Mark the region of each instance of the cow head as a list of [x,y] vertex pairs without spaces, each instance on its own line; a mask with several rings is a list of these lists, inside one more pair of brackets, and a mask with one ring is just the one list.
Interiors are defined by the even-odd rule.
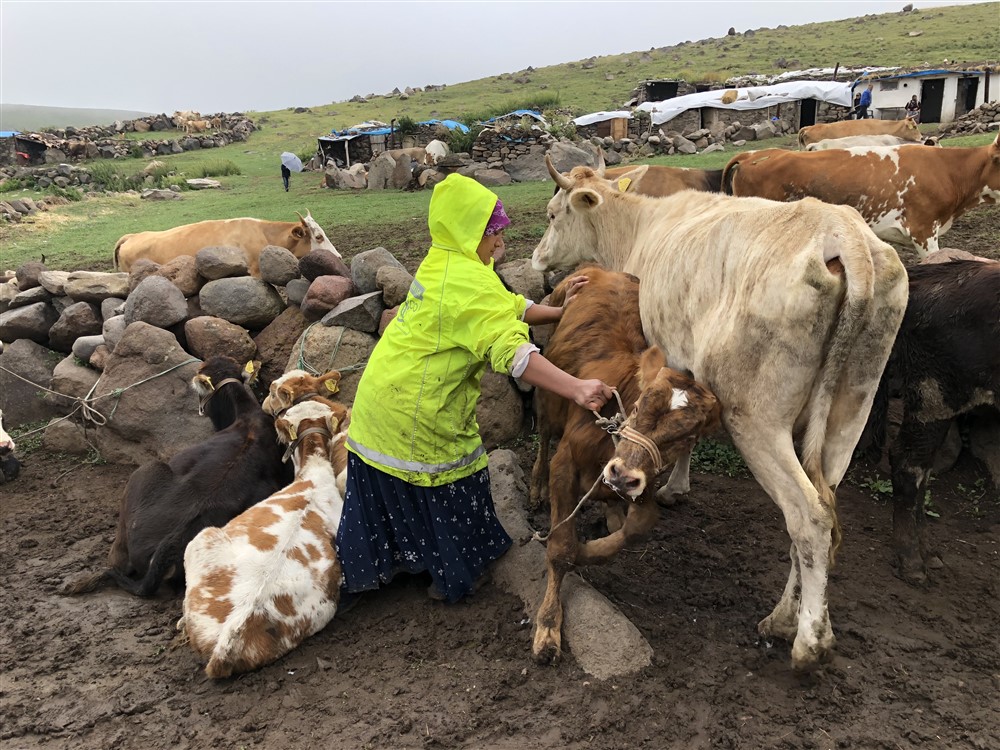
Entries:
[[914,119],[906,117],[902,126],[903,130],[900,137],[910,140],[918,142],[922,141],[922,136]]
[[[311,217],[311,213],[307,209],[307,214],[304,218],[300,213],[296,212],[300,219],[300,225],[292,229],[292,238],[297,241],[293,253],[298,257],[303,257],[310,252],[316,250],[328,250],[338,257],[342,257],[318,223]],[[297,251],[301,248],[301,253]]]
[[571,269],[584,262],[599,260],[595,254],[598,243],[597,231],[591,214],[603,204],[611,186],[604,178],[604,161],[602,155],[597,170],[586,167],[576,167],[567,175],[558,173],[547,154],[545,158],[547,168],[557,186],[557,191],[548,204],[547,211],[549,224],[532,257],[532,266],[537,270],[545,270],[554,268]]
[[[331,450],[337,442],[334,438],[338,433],[341,421],[331,408],[327,404],[314,401],[306,401],[292,406],[280,417],[275,420],[278,441],[287,446],[286,457],[293,452],[303,438],[313,434],[323,435],[323,449],[332,462]],[[298,456],[295,455],[296,470],[299,466]]]
[[314,376],[303,370],[290,370],[272,382],[268,394],[263,403],[262,407],[265,413],[275,416],[280,416],[294,405],[311,400],[323,403],[334,412],[339,421],[344,421],[349,413],[347,407],[331,400],[339,389],[340,374],[336,369],[320,375]]
[[[640,378],[641,394],[627,423],[629,427],[654,443],[659,451],[659,461],[663,467],[671,464],[684,452],[692,448],[700,437],[714,431],[719,425],[720,407],[716,398],[709,390],[689,377],[666,366],[664,353],[657,347],[652,347],[644,352],[640,360]],[[634,498],[640,496],[659,468],[656,464],[656,457],[639,443],[624,438],[619,440],[614,456],[605,467],[603,474],[605,482],[619,492]]]
[[983,187],[981,195],[981,200],[986,203],[995,203],[1000,202],[1000,132],[994,142],[987,147],[987,154],[982,177]]

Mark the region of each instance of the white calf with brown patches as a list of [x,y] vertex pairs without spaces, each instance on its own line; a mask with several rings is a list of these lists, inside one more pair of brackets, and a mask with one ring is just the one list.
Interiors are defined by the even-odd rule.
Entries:
[[320,403],[330,408],[339,424],[341,434],[335,437],[331,457],[337,476],[337,485],[342,496],[346,491],[347,453],[344,435],[350,423],[350,409],[342,403],[331,400],[339,390],[340,372],[335,370],[315,376],[303,370],[289,370],[271,383],[268,395],[261,406],[264,412],[278,418],[294,405],[309,401]]
[[913,247],[921,257],[939,250],[939,238],[949,230],[954,220],[976,206],[1000,201],[1000,138],[999,134],[992,144],[971,148],[929,148],[922,146],[876,147],[840,149],[812,152],[795,152],[776,149],[748,152],[735,156],[726,167],[723,180],[724,191],[736,196],[767,198],[780,201],[794,201],[809,197],[857,209],[878,237],[885,241]]
[[235,518],[223,528],[206,528],[193,539],[184,554],[187,589],[179,628],[185,628],[194,652],[207,661],[206,674],[215,679],[257,669],[278,659],[327,625],[337,610],[341,573],[333,542],[344,507],[330,455],[336,440],[344,437],[334,413],[326,405],[307,401],[289,408],[276,422],[279,440],[287,445],[297,471],[293,483]]

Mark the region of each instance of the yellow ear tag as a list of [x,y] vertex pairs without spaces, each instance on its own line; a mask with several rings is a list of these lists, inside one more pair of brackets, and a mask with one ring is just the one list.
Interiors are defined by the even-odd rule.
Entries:
[[631,178],[623,177],[618,180],[618,188],[619,192],[626,192],[628,189],[632,181]]
[[253,361],[248,361],[245,366],[244,371],[248,374],[253,374],[254,370],[255,370],[254,366]]
[[291,441],[293,441],[297,439],[297,432],[295,428],[295,427],[290,425],[289,428],[289,437]]
[[324,381],[324,385],[331,394],[338,392],[339,388],[337,381],[332,379],[328,379]]

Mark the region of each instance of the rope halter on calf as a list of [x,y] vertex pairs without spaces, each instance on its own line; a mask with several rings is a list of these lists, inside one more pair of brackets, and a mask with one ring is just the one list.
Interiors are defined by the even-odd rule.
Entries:
[[209,379],[208,383],[211,389],[206,395],[199,398],[199,416],[204,416],[206,407],[210,401],[222,386],[231,383],[235,383],[243,385],[243,380],[236,378],[225,378],[216,385],[213,385]]
[[[608,418],[604,417],[596,410],[591,410],[594,416],[597,427],[610,435],[616,447],[620,439],[625,439],[638,445],[645,450],[652,460],[654,474],[658,474],[663,468],[662,456],[655,442],[630,426],[631,417],[625,417],[625,409],[619,393],[617,389],[612,388],[612,392],[618,404],[619,410],[613,417]],[[571,513],[550,529],[548,533],[543,535],[536,531],[533,535],[532,539],[545,543],[556,529],[574,517],[586,501],[593,493],[604,479],[603,470],[598,476],[591,488],[581,499]]]
[[282,462],[286,463],[305,437],[314,434],[322,434],[328,439],[332,439],[332,434],[326,427],[309,427],[292,439],[282,457]]

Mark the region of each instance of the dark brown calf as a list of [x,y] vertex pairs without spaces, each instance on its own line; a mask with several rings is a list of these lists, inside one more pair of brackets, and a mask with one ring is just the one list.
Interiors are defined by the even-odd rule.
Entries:
[[926,582],[925,514],[922,501],[935,455],[944,440],[953,418],[979,407],[997,407],[1000,398],[1000,262],[955,259],[947,263],[919,265],[909,269],[909,298],[906,311],[876,396],[866,430],[871,437],[870,457],[877,461],[885,444],[889,395],[895,393],[902,399],[903,415],[899,433],[888,446],[893,488],[893,535],[900,577],[912,583]]
[[145,464],[132,474],[125,488],[116,535],[109,554],[109,569],[65,584],[63,593],[77,594],[92,590],[110,580],[133,595],[150,596],[157,591],[163,579],[173,571],[170,580],[178,591],[184,587],[183,558],[186,545],[205,527],[220,526],[289,483],[293,477],[292,465],[282,463],[282,450],[275,438],[273,418],[265,414],[240,379],[243,367],[229,357],[214,357],[203,364],[191,384],[200,397],[203,411],[210,417],[217,432],[205,441],[180,451],[167,463],[156,461]]

